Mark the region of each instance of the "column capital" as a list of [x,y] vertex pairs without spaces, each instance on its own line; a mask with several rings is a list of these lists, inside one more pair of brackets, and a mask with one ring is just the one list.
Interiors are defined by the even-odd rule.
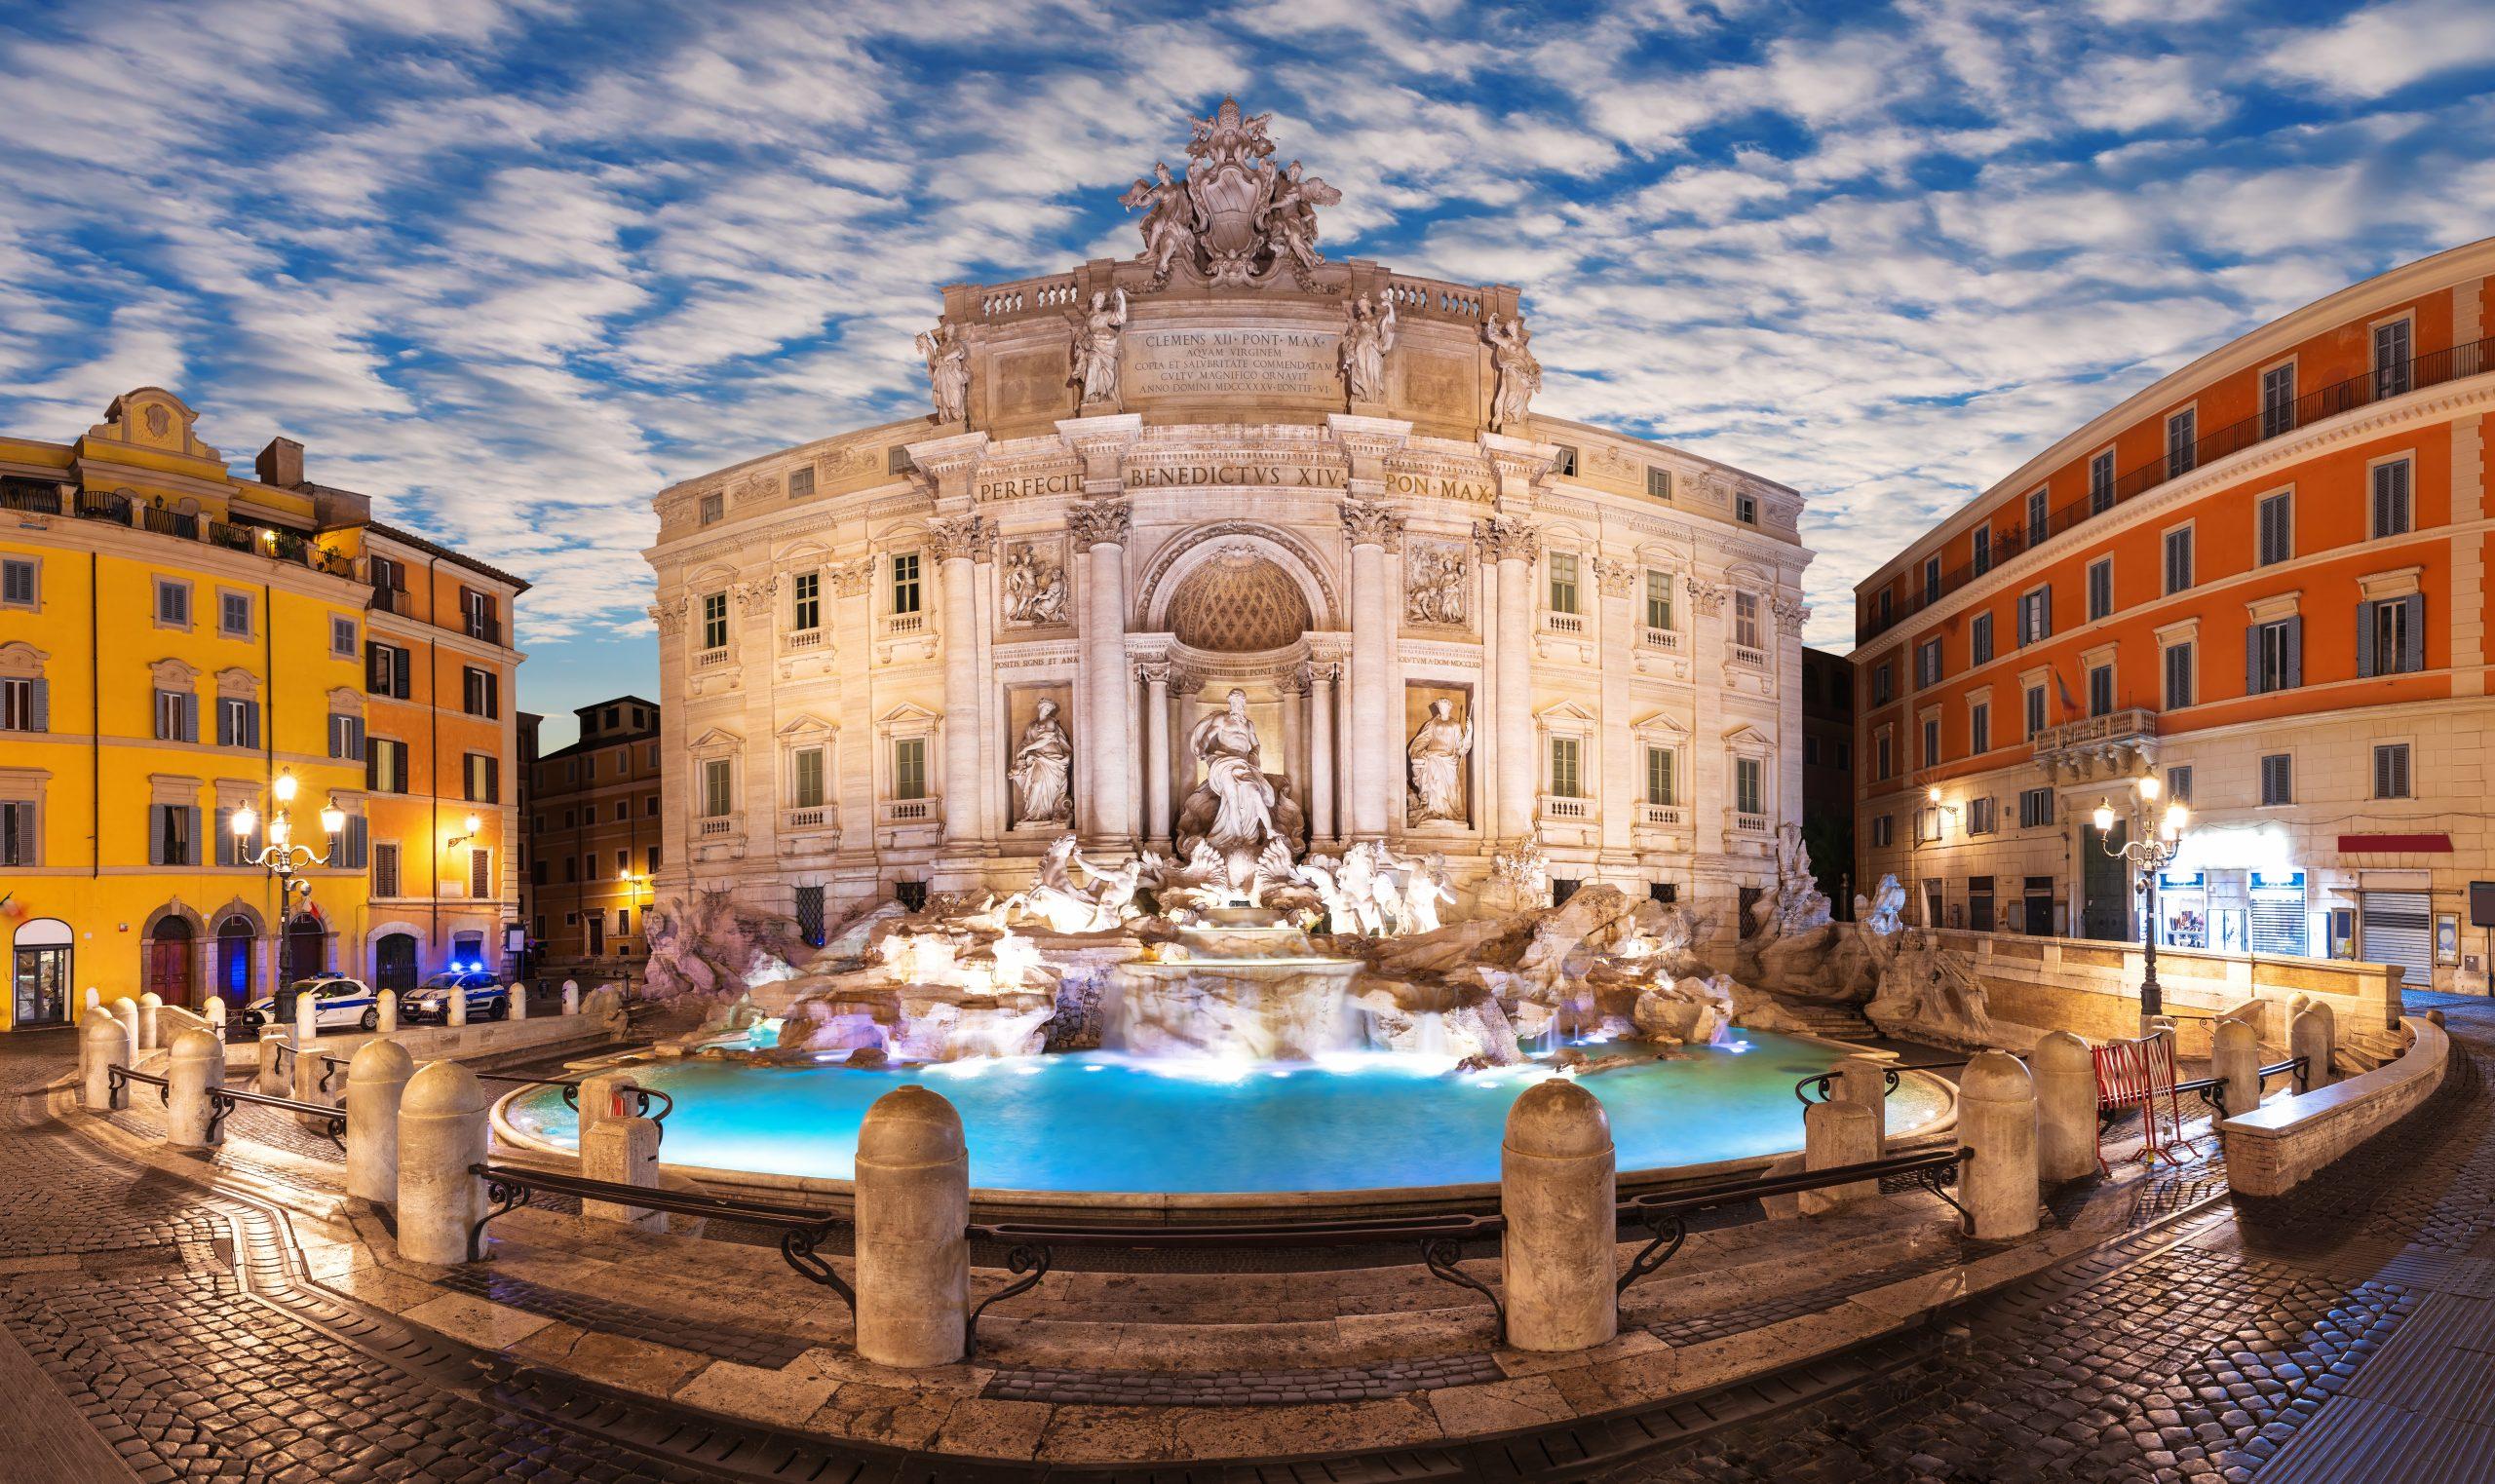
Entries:
[[1339,508],[1341,517],[1353,547],[1367,545],[1400,548],[1403,520],[1401,516],[1385,506],[1368,501],[1346,499]]
[[1201,693],[1205,685],[1204,677],[1199,673],[1174,666],[1168,667],[1168,683],[1170,694],[1175,697],[1192,696]]
[[782,579],[776,574],[770,577],[744,582],[737,585],[735,590],[741,610],[749,617],[768,613],[773,605],[781,587]]
[[1068,530],[1075,552],[1088,552],[1096,545],[1126,545],[1130,539],[1132,526],[1131,503],[1123,497],[1090,497],[1068,506],[1066,512]]
[[1302,697],[1310,696],[1317,684],[1316,667],[1313,663],[1303,662],[1292,669],[1284,679],[1285,688],[1289,692]]
[[1772,601],[1772,606],[1780,633],[1793,637],[1801,633],[1813,612],[1812,606],[1806,603],[1779,598]]
[[827,569],[834,594],[843,597],[853,597],[864,594],[871,588],[875,558],[867,556],[832,565]]
[[1703,581],[1685,574],[1684,579],[1685,590],[1701,615],[1707,617],[1720,617],[1727,590],[1723,586]]
[[1134,664],[1133,669],[1137,679],[1148,685],[1168,687],[1175,671],[1174,667],[1168,663],[1156,661],[1144,661]]
[[1498,562],[1514,559],[1530,562],[1538,559],[1541,552],[1538,531],[1530,521],[1514,516],[1499,515],[1474,521],[1472,536],[1489,561]]
[[1608,598],[1627,598],[1632,596],[1637,577],[1642,569],[1638,563],[1615,558],[1595,557],[1591,564],[1602,596]]
[[952,516],[940,516],[929,521],[928,541],[932,557],[940,562],[957,559],[979,559],[985,555],[991,531],[983,517],[975,514]]

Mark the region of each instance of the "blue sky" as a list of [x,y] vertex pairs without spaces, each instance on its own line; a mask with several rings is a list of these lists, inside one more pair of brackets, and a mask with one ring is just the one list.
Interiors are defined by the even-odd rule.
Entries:
[[646,568],[650,494],[687,474],[923,405],[910,334],[934,317],[938,283],[1036,273],[1137,246],[1115,197],[1226,91],[1272,111],[1279,145],[1345,191],[1322,246],[1416,272],[1522,285],[1554,412],[1636,429],[1795,485],[1807,494],[1815,640],[1846,647],[1852,584],[1927,523],[2125,393],[2250,325],[2398,262],[2488,234],[2495,207],[2495,4],[2456,0],[2325,6],[2234,0],[1479,6],[1336,0],[1164,9],[1093,3],[646,4],[552,0],[227,0],[83,5],[0,5],[0,429],[65,439],[132,385],[165,384],[203,411],[203,435],[240,463],[277,432],[306,442],[314,478],[373,492],[389,517],[525,575],[523,704],[555,714],[624,689],[657,693]]

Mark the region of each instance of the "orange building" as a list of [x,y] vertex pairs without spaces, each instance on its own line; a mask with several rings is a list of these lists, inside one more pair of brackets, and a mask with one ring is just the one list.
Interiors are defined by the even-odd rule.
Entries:
[[1858,876],[1908,884],[1908,920],[1993,931],[2137,939],[2141,929],[2126,871],[2088,818],[2101,798],[2126,806],[2133,779],[2154,771],[2192,809],[2192,826],[2159,882],[2159,941],[2222,951],[2354,957],[2402,965],[2410,986],[2485,989],[2487,933],[2469,922],[2469,882],[2495,878],[2495,831],[2488,828],[2487,418],[2495,409],[2495,239],[2405,265],[2285,316],[2148,387],[2052,446],[1941,523],[1858,587]]

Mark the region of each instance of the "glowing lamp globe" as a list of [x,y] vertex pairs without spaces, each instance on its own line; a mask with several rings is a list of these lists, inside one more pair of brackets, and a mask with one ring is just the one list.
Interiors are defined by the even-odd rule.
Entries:
[[299,785],[290,773],[280,773],[273,784],[273,791],[277,800],[282,804],[291,802],[297,791]]
[[2101,801],[2092,814],[2092,822],[2100,834],[2109,833],[2115,823],[2115,817],[2109,801]]
[[229,827],[236,839],[248,839],[257,826],[257,814],[252,808],[246,806],[236,810],[231,816]]
[[343,833],[346,817],[343,810],[333,804],[321,812],[321,823],[326,834],[336,835]]

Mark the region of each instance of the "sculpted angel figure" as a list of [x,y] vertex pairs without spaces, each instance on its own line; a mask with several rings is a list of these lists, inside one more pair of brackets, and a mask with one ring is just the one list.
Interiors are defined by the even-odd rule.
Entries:
[[1529,349],[1529,331],[1520,316],[1504,321],[1494,313],[1486,317],[1482,336],[1491,345],[1498,378],[1491,421],[1494,429],[1504,431],[1523,426],[1529,402],[1541,386],[1542,367]]
[[949,322],[941,320],[933,331],[920,332],[915,338],[916,347],[925,361],[935,411],[932,420],[940,424],[966,421],[968,389],[970,380],[969,352],[958,328]]
[[1409,861],[1401,919],[1407,933],[1436,932],[1442,925],[1439,905],[1455,901],[1455,894],[1445,882],[1445,858],[1443,855],[1433,855],[1424,861]]
[[1289,259],[1302,281],[1324,259],[1315,249],[1319,232],[1315,208],[1339,204],[1342,194],[1319,177],[1304,174],[1302,163],[1296,160],[1274,180],[1271,198],[1258,214],[1258,226],[1264,231],[1277,257]]
[[1145,211],[1138,224],[1145,247],[1136,260],[1152,263],[1155,285],[1165,282],[1174,261],[1186,260],[1192,264],[1196,238],[1196,209],[1183,185],[1175,180],[1165,162],[1156,162],[1153,180],[1137,178],[1120,201],[1129,209],[1142,208]]
[[1080,382],[1084,404],[1116,404],[1119,400],[1119,342],[1128,319],[1128,301],[1122,288],[1113,293],[1094,292],[1090,309],[1081,315],[1069,313],[1067,318],[1074,327],[1072,349],[1073,380]]
[[1352,402],[1379,402],[1386,398],[1386,357],[1394,347],[1397,323],[1395,307],[1391,297],[1381,307],[1366,295],[1346,308],[1346,326],[1341,340],[1340,361]]
[[1452,701],[1441,698],[1431,701],[1429,715],[1407,743],[1408,787],[1407,794],[1407,826],[1431,820],[1461,820],[1464,817],[1463,763],[1474,745],[1470,716],[1460,723],[1454,720]]
[[1059,706],[1054,699],[1039,700],[1032,720],[1025,729],[1008,776],[1016,793],[1017,822],[1046,821],[1063,822],[1072,817],[1069,785],[1071,753],[1070,741],[1058,717]]

